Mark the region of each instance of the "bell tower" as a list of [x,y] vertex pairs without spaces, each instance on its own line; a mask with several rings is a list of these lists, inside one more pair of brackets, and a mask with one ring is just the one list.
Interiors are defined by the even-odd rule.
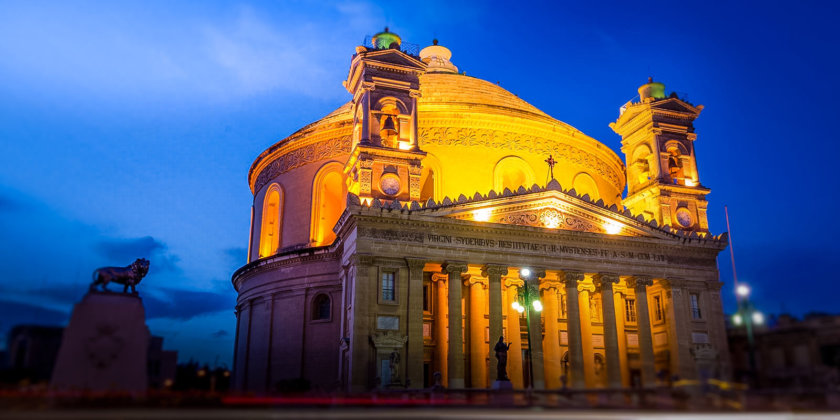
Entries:
[[622,151],[625,156],[628,194],[623,204],[635,214],[644,214],[647,219],[655,219],[659,225],[666,225],[685,231],[708,232],[706,195],[711,191],[700,184],[697,170],[694,143],[696,139],[693,122],[703,109],[702,105],[695,106],[672,93],[666,97],[664,84],[656,82],[649,78],[648,82],[639,88],[639,102],[629,102],[621,107],[619,118],[609,126],[622,137]]
[[363,202],[377,198],[381,200],[420,200],[421,159],[426,155],[419,148],[417,134],[417,101],[420,95],[419,76],[425,72],[426,65],[417,58],[402,51],[400,37],[386,29],[372,37],[371,46],[358,46],[352,60],[347,80],[342,83],[353,96],[353,149],[344,169],[348,179],[348,191],[358,195]]

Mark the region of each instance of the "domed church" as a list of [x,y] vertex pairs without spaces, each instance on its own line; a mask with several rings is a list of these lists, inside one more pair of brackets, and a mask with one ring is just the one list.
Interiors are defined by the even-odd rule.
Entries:
[[380,388],[492,388],[506,371],[497,369],[496,342],[508,343],[506,372],[513,389],[586,389],[670,386],[679,381],[729,377],[729,362],[716,257],[727,244],[726,234],[711,234],[706,215],[708,189],[700,181],[695,156],[693,121],[702,110],[651,80],[638,89],[639,98],[623,105],[611,127],[621,138],[621,157],[608,146],[539,110],[496,84],[460,73],[448,49],[436,43],[419,51],[386,29],[355,50],[344,85],[351,101],[266,149],[252,164],[247,178],[253,195],[248,263],[232,274],[237,293],[234,383],[238,389],[268,393],[291,381],[304,381],[314,389],[360,392]]

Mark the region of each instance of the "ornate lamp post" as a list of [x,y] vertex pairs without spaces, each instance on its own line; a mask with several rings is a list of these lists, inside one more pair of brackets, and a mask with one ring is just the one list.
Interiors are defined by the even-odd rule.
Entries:
[[757,369],[755,355],[754,326],[764,324],[764,315],[753,306],[749,299],[750,289],[746,284],[740,284],[735,288],[738,304],[738,311],[732,316],[732,321],[735,326],[739,326],[744,325],[747,333],[749,359],[750,379],[753,385],[755,385],[755,377]]
[[[527,268],[523,268],[520,272],[520,277],[524,282],[523,286],[518,288],[517,295],[517,299],[512,304],[513,309],[521,314],[531,307],[538,313],[542,311],[542,305],[539,299],[539,287],[532,282],[534,277],[532,271]],[[531,357],[533,350],[530,327],[531,323],[531,309],[526,312],[526,326],[528,346],[528,360],[530,384],[533,389],[534,383],[533,360]]]

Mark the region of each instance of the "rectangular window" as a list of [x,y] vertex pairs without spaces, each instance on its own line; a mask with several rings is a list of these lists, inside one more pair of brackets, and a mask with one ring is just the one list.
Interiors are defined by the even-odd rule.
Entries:
[[382,300],[387,302],[391,302],[395,301],[395,272],[383,272],[382,277],[381,286]]
[[662,321],[663,319],[663,311],[661,301],[661,297],[660,295],[656,295],[655,297],[654,295],[654,311],[655,321]]
[[699,294],[690,294],[690,303],[692,318],[696,320],[702,319],[701,310],[699,304]]
[[635,299],[625,299],[625,321],[628,323],[636,323],[636,316]]

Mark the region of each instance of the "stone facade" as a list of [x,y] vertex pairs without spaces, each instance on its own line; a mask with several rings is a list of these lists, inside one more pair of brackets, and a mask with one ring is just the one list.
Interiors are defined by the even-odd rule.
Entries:
[[[726,246],[726,234],[714,236],[704,227],[662,222],[672,220],[623,206],[625,166],[609,148],[568,125],[555,120],[496,85],[457,73],[448,50],[436,44],[411,57],[393,41],[390,48],[357,47],[345,86],[354,98],[349,104],[265,151],[252,166],[249,178],[254,196],[249,263],[235,272],[232,280],[238,293],[234,383],[242,390],[271,391],[282,381],[304,379],[314,388],[360,391],[386,387],[420,388],[434,385],[436,373],[447,388],[489,388],[497,375],[492,347],[501,335],[509,342],[508,373],[514,388],[590,388],[668,385],[675,380],[728,375],[729,361],[715,257]],[[666,165],[684,180],[692,159]],[[678,187],[694,192],[698,204],[708,190],[685,182]],[[542,305],[522,301],[526,287]],[[525,303],[527,314],[513,309],[514,302]],[[680,101],[650,97],[641,102],[650,106],[660,100]]]

